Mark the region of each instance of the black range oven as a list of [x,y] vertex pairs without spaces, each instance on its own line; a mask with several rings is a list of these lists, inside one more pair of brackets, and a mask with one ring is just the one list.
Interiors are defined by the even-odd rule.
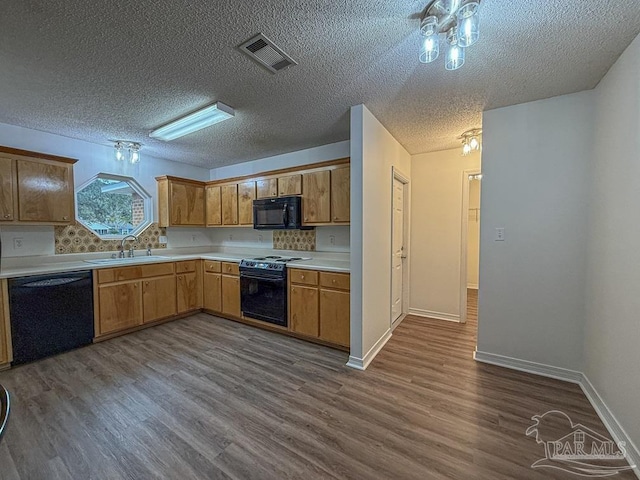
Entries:
[[287,326],[287,270],[284,262],[275,262],[268,259],[252,259],[240,261],[241,309],[244,316],[264,321],[281,326]]

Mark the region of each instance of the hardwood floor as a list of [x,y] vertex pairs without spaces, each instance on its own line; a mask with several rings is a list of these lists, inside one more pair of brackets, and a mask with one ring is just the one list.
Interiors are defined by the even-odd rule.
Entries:
[[[543,447],[524,434],[533,416],[554,409],[564,410],[575,421],[607,434],[578,386],[474,362],[471,356],[475,343],[476,322],[472,316],[466,325],[409,317],[394,332],[392,339],[365,373],[346,368],[347,354],[204,314],[200,314],[0,373],[0,380],[12,393],[12,416],[0,448],[0,479],[146,479],[150,478],[217,479],[347,478],[352,479],[522,479],[577,478],[565,472],[532,470],[531,464],[544,456]],[[636,478],[631,473],[613,478]]]

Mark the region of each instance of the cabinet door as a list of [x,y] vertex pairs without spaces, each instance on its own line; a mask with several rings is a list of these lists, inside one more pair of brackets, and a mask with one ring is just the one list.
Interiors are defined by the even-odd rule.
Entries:
[[278,178],[278,194],[281,196],[294,195],[298,195],[302,194],[302,175],[299,174],[283,177]]
[[222,312],[228,315],[240,317],[241,313],[240,298],[240,277],[223,275],[222,278]]
[[174,275],[162,277],[143,281],[143,323],[147,323],[164,318],[172,316],[176,314],[176,283]]
[[6,295],[6,280],[0,280],[0,365],[10,362],[9,355],[9,330],[8,307]]
[[12,221],[15,219],[14,215],[15,181],[15,162],[9,158],[0,157],[0,221]]
[[195,272],[187,273],[178,274],[176,278],[177,288],[177,312],[182,313],[200,308],[201,308],[201,299],[202,285],[198,283],[199,277],[196,271]]
[[221,206],[221,191],[219,186],[210,186],[206,188],[206,225],[209,226],[222,224]]
[[205,222],[205,195],[204,186],[187,183],[171,182],[170,186],[171,192],[170,198],[171,224],[177,226],[204,226]]
[[319,172],[307,173],[303,175],[303,221],[306,223],[326,223],[330,222],[330,173],[327,169]]
[[256,187],[255,182],[251,181],[238,184],[238,223],[241,225],[253,225],[253,201],[256,197]]
[[142,299],[140,283],[142,283],[138,281],[119,284],[99,286],[99,313],[100,317],[99,326],[100,334],[112,333],[134,327],[142,324]]
[[237,185],[227,185],[221,187],[221,196],[222,198],[221,202],[222,208],[222,225],[238,225],[238,204]]
[[210,310],[217,312],[222,311],[222,275],[217,273],[204,273],[203,288],[203,296],[204,308]]
[[333,222],[350,222],[350,166],[342,167],[331,171],[331,217]]
[[322,289],[320,289],[320,338],[328,342],[347,347],[350,345],[350,296],[348,292],[344,292]]
[[71,222],[74,217],[74,198],[72,165],[48,163],[42,161],[16,160],[18,187],[18,210],[19,220],[33,222]]
[[273,179],[260,180],[256,182],[257,190],[257,198],[261,198],[276,197],[278,194],[278,179],[272,178]]
[[314,337],[318,337],[319,333],[318,294],[318,289],[313,287],[309,287],[293,285],[290,288],[290,325],[291,331],[302,334]]

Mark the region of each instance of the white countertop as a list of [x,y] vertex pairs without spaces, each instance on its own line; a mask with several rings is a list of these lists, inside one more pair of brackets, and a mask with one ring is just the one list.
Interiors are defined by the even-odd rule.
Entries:
[[[151,262],[145,258],[144,252],[140,251],[139,256],[125,262],[109,264],[101,264],[89,263],[83,260],[103,258],[109,258],[110,253],[83,255],[61,255],[36,257],[13,258],[8,262],[3,258],[3,265],[0,271],[0,278],[13,278],[26,276],[70,272],[74,271],[121,267],[133,265],[180,261],[197,259],[222,261],[239,263],[243,258],[250,258],[263,255],[270,255],[274,254],[273,250],[227,252],[219,251],[177,254],[175,251],[165,254],[160,250],[155,250],[153,254],[164,257]],[[288,268],[310,269],[337,272],[350,273],[350,263],[347,254],[332,254],[325,252],[283,252],[279,251],[275,254],[286,256],[313,256],[312,260],[304,260],[287,263]],[[6,263],[10,263],[5,268]]]

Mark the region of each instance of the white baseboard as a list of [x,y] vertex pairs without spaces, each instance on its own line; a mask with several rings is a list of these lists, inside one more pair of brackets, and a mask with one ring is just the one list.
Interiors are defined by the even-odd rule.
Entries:
[[629,463],[634,466],[633,470],[637,477],[640,478],[640,450],[629,437],[622,426],[608,407],[586,375],[583,374],[583,378],[580,385],[585,395],[588,399],[610,434],[615,443],[625,442],[625,447]]
[[516,370],[570,382],[580,384],[583,376],[581,372],[571,370],[524,360],[475,350],[474,355],[474,359],[480,362],[504,367]]
[[403,321],[406,318],[407,314],[408,313],[403,313],[399,318],[394,321],[391,327],[391,331],[394,331]]
[[455,322],[460,322],[460,316],[441,312],[426,310],[415,308],[409,308],[408,314],[422,317]]
[[478,284],[467,284],[467,288],[470,289],[478,290],[479,288]]
[[574,383],[580,385],[584,393],[615,442],[625,442],[625,446],[629,463],[634,466],[634,472],[640,480],[640,451],[628,435],[584,373],[576,371],[515,358],[484,352],[476,351],[474,353],[474,359],[480,362],[552,378]]
[[352,356],[350,356],[348,361],[346,365],[349,367],[360,370],[365,370],[385,345],[391,337],[392,335],[391,329],[388,329],[385,333],[367,353],[364,358],[360,358]]

